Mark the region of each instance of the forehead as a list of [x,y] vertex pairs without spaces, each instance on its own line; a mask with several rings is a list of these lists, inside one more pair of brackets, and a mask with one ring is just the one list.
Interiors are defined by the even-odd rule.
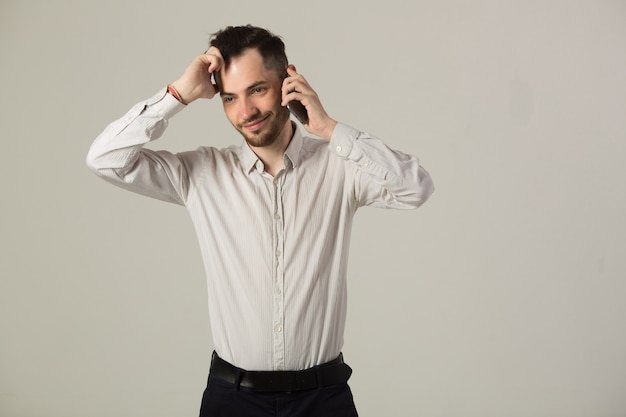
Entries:
[[227,67],[223,67],[220,71],[221,91],[227,93],[239,93],[245,90],[254,83],[263,82],[271,82],[280,81],[277,73],[273,70],[266,68],[262,57],[257,49],[248,49],[241,55],[230,60],[230,63]]

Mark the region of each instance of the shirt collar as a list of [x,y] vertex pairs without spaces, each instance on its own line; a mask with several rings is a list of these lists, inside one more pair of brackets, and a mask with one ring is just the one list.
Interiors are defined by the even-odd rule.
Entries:
[[303,137],[301,132],[297,125],[293,121],[292,123],[294,134],[285,152],[285,156],[291,163],[292,167],[297,167],[300,162],[302,157]]
[[[291,166],[294,167],[298,166],[301,160],[301,151],[303,144],[303,137],[301,131],[293,121],[292,123],[294,134],[284,154],[284,161],[285,167]],[[263,163],[253,151],[244,139],[243,143],[239,146],[239,156],[246,173],[250,173],[255,169],[256,169],[262,172],[264,168]]]

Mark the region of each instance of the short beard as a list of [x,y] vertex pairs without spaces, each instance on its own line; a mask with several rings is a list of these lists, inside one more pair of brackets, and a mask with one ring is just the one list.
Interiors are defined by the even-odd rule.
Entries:
[[271,119],[270,124],[263,133],[257,134],[254,131],[252,134],[245,132],[243,126],[235,126],[236,128],[242,135],[248,144],[253,147],[264,147],[272,145],[277,139],[284,128],[286,123],[289,118],[289,112],[286,108],[282,108],[276,113],[267,113],[247,122],[246,123],[267,117]]

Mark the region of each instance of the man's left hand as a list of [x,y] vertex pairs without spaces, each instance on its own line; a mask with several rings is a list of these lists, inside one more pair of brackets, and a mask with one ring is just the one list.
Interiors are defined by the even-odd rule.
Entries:
[[317,94],[302,75],[297,72],[294,65],[288,65],[287,70],[288,76],[284,79],[282,87],[282,105],[285,106],[292,100],[297,100],[301,102],[306,109],[308,116],[308,122],[304,126],[308,132],[326,140],[330,141],[333,132],[337,123],[334,119],[330,118],[324,109]]

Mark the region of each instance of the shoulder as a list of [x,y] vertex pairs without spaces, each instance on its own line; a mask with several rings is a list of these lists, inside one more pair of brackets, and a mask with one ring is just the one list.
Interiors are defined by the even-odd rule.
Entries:
[[185,167],[192,178],[204,175],[210,172],[218,172],[231,171],[240,166],[239,150],[237,146],[233,146],[222,149],[210,146],[203,146],[193,150],[176,153],[178,158]]
[[302,151],[309,153],[323,153],[328,152],[328,141],[318,138],[310,137],[304,135],[302,145]]
[[218,162],[219,161],[231,161],[237,159],[238,151],[238,147],[232,146],[226,148],[220,149],[210,146],[201,146],[194,150],[186,151],[178,153],[179,158],[190,163],[204,163],[212,161]]

